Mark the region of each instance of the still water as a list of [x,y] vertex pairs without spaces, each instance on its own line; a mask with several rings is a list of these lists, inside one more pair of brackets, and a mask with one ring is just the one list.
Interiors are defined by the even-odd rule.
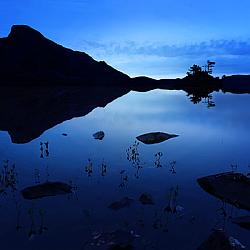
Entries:
[[[211,233],[213,229],[222,228],[245,245],[249,250],[250,244],[249,231],[231,223],[230,216],[247,215],[247,211],[237,209],[204,192],[197,183],[197,178],[212,174],[234,170],[244,173],[250,172],[250,137],[249,133],[250,121],[250,95],[213,93],[213,100],[217,106],[208,108],[206,103],[192,104],[183,91],[153,90],[143,93],[132,91],[108,104],[105,108],[97,108],[85,116],[66,121],[46,131],[38,138],[26,144],[13,144],[7,132],[0,132],[0,150],[1,170],[7,164],[10,169],[15,164],[16,191],[8,188],[0,196],[0,235],[1,249],[9,250],[41,250],[106,249],[94,242],[98,234],[118,230],[126,231],[133,235],[135,249],[183,250],[196,249]],[[56,196],[33,200],[24,200],[20,192],[23,188],[48,181],[60,181],[74,185],[74,194]],[[139,134],[161,131],[180,136],[158,144],[146,145],[135,140]],[[127,196],[134,200],[131,205],[116,211],[109,208],[110,204]],[[149,193],[152,197],[155,205],[142,205],[138,200],[142,193]],[[91,134],[101,130],[105,132],[104,140],[95,140]],[[178,211],[168,213],[165,208],[172,202]],[[49,150],[44,152],[47,141]],[[132,160],[133,152],[139,153]]]

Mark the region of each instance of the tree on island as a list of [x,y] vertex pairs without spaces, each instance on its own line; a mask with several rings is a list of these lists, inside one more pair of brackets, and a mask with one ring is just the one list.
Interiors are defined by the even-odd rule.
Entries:
[[213,69],[214,68],[216,63],[212,61],[208,60],[207,63],[205,70],[207,70],[208,74],[212,75]]
[[[212,75],[213,69],[215,65],[215,62],[211,61],[208,60],[206,65],[202,67],[198,65],[194,64],[194,65],[190,67],[189,72],[188,70],[186,78],[190,79],[201,80],[207,80],[215,78]],[[202,69],[203,68],[205,69]]]
[[184,79],[184,83],[186,84],[184,89],[189,97],[190,100],[195,104],[200,103],[203,99],[207,105],[208,108],[214,107],[215,103],[213,102],[211,93],[215,90],[217,90],[219,85],[218,79],[220,78],[216,78],[212,76],[214,65],[215,67],[215,62],[211,61],[208,60],[206,65],[202,66],[203,67],[200,66],[195,64],[188,69],[187,75]]

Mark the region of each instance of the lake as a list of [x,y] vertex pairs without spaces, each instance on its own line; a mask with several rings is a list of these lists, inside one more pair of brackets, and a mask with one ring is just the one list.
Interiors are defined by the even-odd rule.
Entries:
[[[195,249],[208,238],[213,230],[222,228],[248,248],[250,244],[249,232],[231,222],[230,217],[249,214],[248,212],[225,203],[205,192],[197,183],[197,178],[212,174],[230,171],[250,172],[250,137],[249,133],[250,123],[250,95],[246,94],[241,95],[218,92],[212,93],[215,106],[209,106],[205,99],[196,104],[192,103],[185,92],[155,89],[147,92],[138,92],[132,91],[112,101],[103,108],[96,108],[84,116],[65,121],[47,130],[40,136],[26,143],[14,144],[6,131],[0,131],[0,151],[1,171],[9,170],[12,175],[12,185],[7,186],[1,194],[0,213],[0,235],[1,249],[12,249],[41,250],[104,249],[105,241],[113,241],[108,232],[120,232],[123,238],[132,238],[135,249],[184,250]],[[48,181],[59,181],[73,185],[73,193],[32,200],[25,200],[19,191],[24,188]],[[138,135],[158,131],[180,135],[158,144],[147,145],[135,139]],[[150,194],[154,204],[144,205],[138,200],[142,194]],[[121,209],[112,209],[111,203],[122,200],[131,201]],[[103,140],[95,140],[92,135],[98,131],[104,131],[105,135]],[[101,235],[106,239],[100,241]]]

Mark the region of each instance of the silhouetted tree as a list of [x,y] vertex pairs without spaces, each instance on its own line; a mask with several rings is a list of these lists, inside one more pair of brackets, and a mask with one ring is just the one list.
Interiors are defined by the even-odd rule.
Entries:
[[[189,78],[193,80],[209,80],[213,78],[212,76],[212,72],[215,65],[215,62],[211,61],[208,60],[206,65],[202,67],[199,67],[201,66],[195,64],[192,66],[190,68],[187,73],[187,78]],[[202,69],[203,68],[205,69]]]
[[193,75],[192,76],[200,75],[201,71],[202,73],[202,68],[198,65],[194,64],[194,65],[190,67],[189,71],[187,73],[188,77],[189,76]]
[[208,74],[212,74],[213,68],[214,68],[216,63],[212,61],[208,60],[207,63],[207,70]]

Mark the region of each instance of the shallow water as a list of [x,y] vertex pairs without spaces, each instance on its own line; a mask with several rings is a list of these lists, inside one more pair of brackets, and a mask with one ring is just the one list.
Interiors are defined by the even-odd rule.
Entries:
[[[12,144],[8,132],[0,132],[0,158],[3,169],[6,159],[10,167],[14,163],[17,174],[16,191],[9,188],[1,194],[0,213],[0,235],[1,249],[37,249],[69,250],[76,249],[101,249],[89,244],[95,232],[107,232],[122,229],[141,236],[135,239],[136,249],[159,249],[184,250],[195,249],[207,238],[214,228],[222,228],[249,248],[250,246],[249,232],[230,222],[230,217],[249,213],[225,204],[203,191],[196,182],[197,178],[208,175],[232,170],[232,166],[242,173],[248,173],[250,160],[250,137],[249,133],[250,121],[250,95],[212,93],[216,107],[208,108],[206,103],[192,104],[183,91],[153,90],[145,93],[131,92],[115,100],[104,108],[97,108],[86,116],[66,121],[46,131],[38,138],[26,144]],[[61,181],[72,184],[74,188],[74,194],[50,197],[29,201],[22,198],[19,191],[28,186],[49,181]],[[134,146],[137,135],[156,131],[161,131],[180,136],[158,144],[150,145],[141,144]],[[136,200],[131,206],[115,211],[107,207],[112,203],[127,196]],[[173,213],[164,212],[164,208],[169,204],[169,196],[176,191],[174,201],[180,211]],[[138,200],[141,194],[146,192],[152,195],[155,205],[143,206]],[[91,134],[101,130],[105,132],[104,140],[95,140]],[[41,158],[40,143],[49,142],[48,155],[43,151],[43,158]],[[131,156],[130,146],[139,152],[134,161],[128,160]],[[86,173],[86,167],[92,164],[93,173]]]

